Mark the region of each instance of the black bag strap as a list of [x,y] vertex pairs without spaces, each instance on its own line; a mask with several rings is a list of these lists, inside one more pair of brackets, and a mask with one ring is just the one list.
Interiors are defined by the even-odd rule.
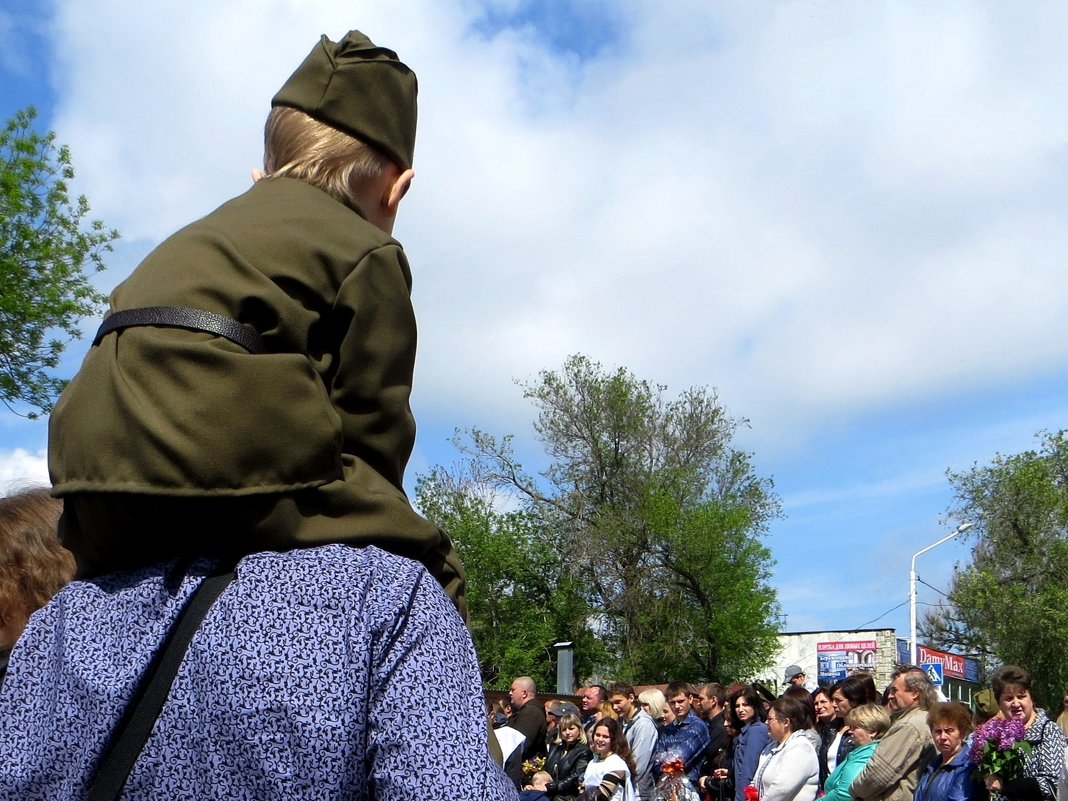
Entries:
[[111,312],[99,327],[92,344],[96,346],[107,333],[127,327],[144,326],[176,327],[205,332],[226,338],[253,354],[263,353],[267,350],[262,338],[254,328],[225,316],[199,309],[185,307],[155,306]]
[[193,637],[211,606],[234,578],[234,571],[205,578],[191,596],[173,625],[163,645],[141,680],[122,721],[99,762],[95,776],[85,801],[117,801],[124,788],[130,772],[142,750],[163,707],[176,674]]

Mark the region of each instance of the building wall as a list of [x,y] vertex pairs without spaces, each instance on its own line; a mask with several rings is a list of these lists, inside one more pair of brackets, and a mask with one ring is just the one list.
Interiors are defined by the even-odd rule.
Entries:
[[[774,656],[769,670],[752,678],[762,681],[772,689],[783,686],[785,667],[796,664],[801,667],[806,676],[806,685],[813,690],[819,683],[830,685],[834,679],[820,679],[821,660],[825,669],[830,663],[843,670],[868,669],[872,671],[876,686],[880,691],[890,683],[897,656],[896,635],[894,629],[866,629],[864,630],[783,633],[779,635],[780,649]],[[864,646],[873,643],[873,647],[849,647],[855,645]]]

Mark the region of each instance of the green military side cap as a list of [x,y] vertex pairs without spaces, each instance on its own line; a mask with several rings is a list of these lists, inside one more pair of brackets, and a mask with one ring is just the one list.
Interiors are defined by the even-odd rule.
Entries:
[[376,147],[403,168],[410,168],[413,162],[417,116],[417,80],[415,74],[399,59],[394,51],[377,46],[366,36],[358,31],[351,31],[336,44],[325,35],[273,98],[272,106],[292,107]]

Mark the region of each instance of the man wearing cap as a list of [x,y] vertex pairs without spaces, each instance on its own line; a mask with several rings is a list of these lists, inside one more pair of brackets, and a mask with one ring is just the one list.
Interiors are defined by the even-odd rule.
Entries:
[[783,685],[805,688],[806,677],[801,667],[797,665],[790,665],[785,669]]
[[572,703],[556,699],[545,702],[546,732],[545,736],[546,748],[550,749],[552,744],[556,738],[559,719],[565,715],[570,714],[578,714],[578,708]]
[[417,81],[395,54],[353,31],[336,44],[324,37],[274,97],[265,129],[264,175],[250,190],[163,241],[112,294],[110,313],[78,372],[58,401],[49,424],[49,467],[55,494],[66,502],[60,538],[75,555],[81,578],[152,564],[174,556],[233,555],[334,543],[373,545],[422,562],[463,612],[463,571],[448,535],[413,511],[403,489],[403,474],[414,443],[415,423],[409,405],[416,346],[416,324],[410,298],[412,276],[403,248],[391,235],[399,205],[413,179]]
[[[401,199],[413,179],[416,77],[394,54],[355,30],[336,43],[324,37],[275,97],[265,132],[265,175],[250,190],[165,240],[113,294],[110,313],[80,371],[57,404],[50,426],[50,471],[65,505],[63,533],[86,580],[73,582],[32,618],[13,655],[0,701],[0,799],[55,801],[102,797],[142,801],[164,798],[288,799],[515,799],[515,789],[489,755],[479,664],[461,615],[463,571],[446,535],[412,511],[401,485],[415,430],[408,404],[416,339],[408,263],[391,233]],[[163,692],[144,692],[161,705],[146,719],[134,715],[143,675],[164,673],[157,655],[179,638],[187,643]],[[190,636],[177,635],[205,586],[220,589],[201,609]],[[145,738],[114,761],[104,756],[134,728]],[[439,691],[427,705],[406,703],[430,675]],[[86,792],[116,779],[118,789],[100,796]]]
[[607,690],[610,704],[620,721],[634,760],[636,773],[634,782],[639,798],[643,801],[652,801],[654,793],[654,782],[652,768],[652,758],[658,741],[658,730],[650,715],[636,703],[636,695],[631,685],[619,683],[610,686]]

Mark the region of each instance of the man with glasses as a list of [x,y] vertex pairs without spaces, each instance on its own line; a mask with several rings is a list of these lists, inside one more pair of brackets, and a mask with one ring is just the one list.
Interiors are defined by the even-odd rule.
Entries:
[[661,731],[658,739],[653,761],[656,778],[662,775],[664,761],[676,756],[682,760],[686,776],[695,786],[709,746],[709,733],[706,723],[695,713],[691,713],[691,697],[698,695],[694,687],[686,682],[674,682],[669,684],[665,692],[668,704],[675,716],[674,720]]

